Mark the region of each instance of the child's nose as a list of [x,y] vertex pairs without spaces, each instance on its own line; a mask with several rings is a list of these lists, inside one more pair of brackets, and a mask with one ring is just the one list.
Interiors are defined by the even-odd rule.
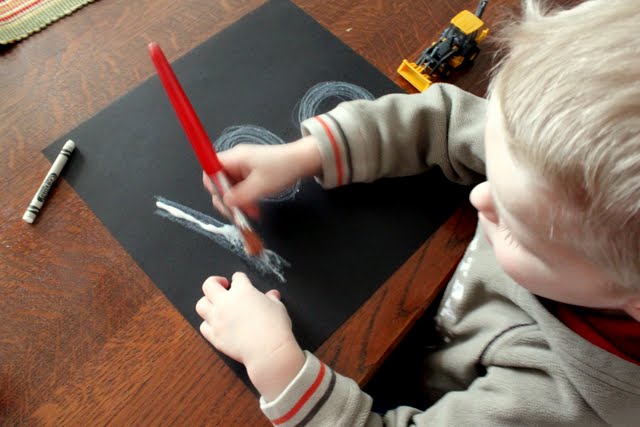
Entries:
[[488,181],[479,184],[474,187],[470,194],[470,201],[472,205],[490,221],[496,224],[500,221],[499,220],[494,204],[490,185]]

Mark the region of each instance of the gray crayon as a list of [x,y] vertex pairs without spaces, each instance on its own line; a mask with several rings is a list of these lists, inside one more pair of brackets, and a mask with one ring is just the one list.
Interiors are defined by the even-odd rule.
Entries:
[[50,189],[55,182],[70,156],[75,148],[75,144],[72,140],[68,140],[64,145],[45,178],[24,214],[22,218],[25,221],[29,223],[33,223],[45,201],[49,193]]

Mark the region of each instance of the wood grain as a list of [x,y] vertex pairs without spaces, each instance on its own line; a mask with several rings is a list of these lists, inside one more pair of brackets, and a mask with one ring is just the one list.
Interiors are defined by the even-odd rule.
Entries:
[[[259,410],[255,395],[243,385],[146,276],[69,185],[61,179],[33,227],[20,219],[49,165],[40,150],[104,108],[153,74],[144,48],[149,41],[158,41],[172,61],[261,5],[263,0],[176,1],[166,0],[99,0],[16,45],[0,49],[0,257],[0,425],[100,425],[104,424],[183,425],[269,425]],[[320,357],[363,384],[424,310],[455,267],[473,231],[476,216],[464,205],[319,350]],[[295,0],[296,4],[407,91],[412,89],[394,73],[402,58],[413,58],[440,33],[454,14],[465,8],[475,10],[476,0],[417,1],[411,0],[354,2],[347,0]],[[474,68],[456,80],[463,88],[483,95],[492,51],[490,42]],[[484,16],[491,24],[505,7],[514,8],[517,0],[493,0]]]

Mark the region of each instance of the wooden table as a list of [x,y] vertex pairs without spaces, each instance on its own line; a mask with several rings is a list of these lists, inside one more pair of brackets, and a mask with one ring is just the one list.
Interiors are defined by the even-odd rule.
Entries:
[[[149,41],[158,41],[173,61],[262,4],[264,0],[189,1],[159,0],[100,0],[15,45],[0,49],[0,291],[0,424],[65,424],[269,425],[252,394],[162,294],[63,179],[57,185],[36,224],[28,225],[20,219],[50,165],[40,151],[153,74],[145,47]],[[460,258],[475,228],[475,214],[465,203],[316,353],[340,372],[364,384],[440,290]],[[412,90],[395,72],[402,58],[413,58],[447,26],[449,20],[462,9],[475,10],[477,0],[416,1],[410,0],[356,2],[349,0],[295,0],[296,4],[406,90]],[[493,47],[489,41],[473,69],[454,83],[479,95],[484,94]],[[518,0],[491,0],[484,17],[491,26],[506,7],[515,8]]]

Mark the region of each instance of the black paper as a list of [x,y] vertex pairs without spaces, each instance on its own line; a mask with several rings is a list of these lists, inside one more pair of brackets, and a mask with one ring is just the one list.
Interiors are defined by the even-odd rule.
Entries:
[[[285,272],[286,284],[255,273],[237,256],[203,236],[154,214],[154,196],[160,196],[215,217],[208,194],[202,188],[200,167],[156,75],[44,150],[52,161],[66,139],[73,139],[78,145],[64,177],[145,272],[196,329],[201,321],[194,308],[201,295],[201,283],[212,274],[230,277],[236,271],[245,271],[259,290],[279,289],[291,316],[296,335],[304,349],[315,350],[440,226],[465,194],[465,189],[446,182],[438,172],[410,178],[385,179],[373,184],[356,184],[327,192],[312,180],[305,181],[295,200],[279,203],[267,203],[262,206],[263,220],[257,227],[266,245],[292,264]],[[173,67],[212,140],[229,126],[244,124],[260,125],[290,142],[301,136],[293,115],[296,103],[313,84],[326,81],[345,81],[364,87],[376,96],[401,91],[392,82],[297,7],[286,1],[271,1],[176,61]]]

